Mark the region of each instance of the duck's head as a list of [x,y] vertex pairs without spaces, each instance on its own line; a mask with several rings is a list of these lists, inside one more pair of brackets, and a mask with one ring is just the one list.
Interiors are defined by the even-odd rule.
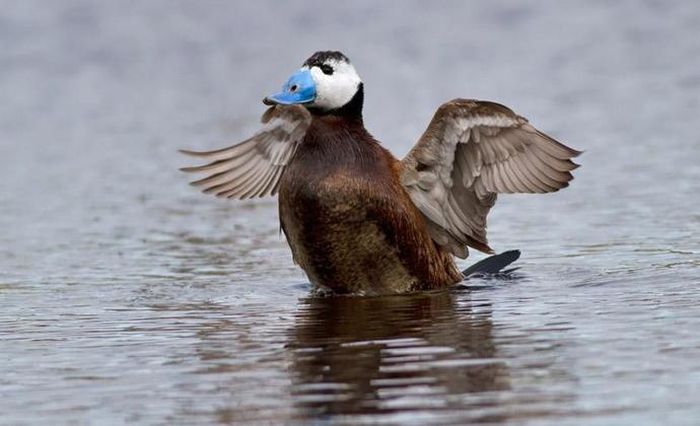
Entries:
[[263,101],[266,105],[283,104],[301,104],[307,107],[312,113],[323,114],[332,114],[361,116],[363,97],[363,84],[353,65],[345,55],[337,51],[318,51],[306,60],[300,69],[293,74],[283,86],[282,91],[266,97]]

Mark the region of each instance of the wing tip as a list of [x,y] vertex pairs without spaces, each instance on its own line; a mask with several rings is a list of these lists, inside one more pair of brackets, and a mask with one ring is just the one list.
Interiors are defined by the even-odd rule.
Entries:
[[568,155],[569,156],[565,159],[570,161],[571,158],[575,158],[579,156],[585,152],[585,151],[572,148],[567,145],[552,138],[548,136],[548,138],[554,141],[559,147],[564,149]]
[[178,169],[179,171],[187,173],[192,173],[199,172],[201,168],[201,166],[189,166],[187,167],[182,167]]
[[182,154],[190,156],[199,157],[203,156],[207,154],[206,152],[195,151],[186,149],[178,149],[178,152],[182,153]]
[[476,241],[475,239],[471,238],[469,239],[472,241],[468,241],[467,244],[468,246],[473,248],[483,253],[488,254],[494,254],[495,252],[488,244],[487,242]]
[[[199,152],[185,149],[178,149],[177,151],[182,154],[194,157],[201,157],[203,153]],[[182,172],[189,173],[198,172],[199,170],[202,166],[190,166],[186,167],[180,167],[178,170]]]

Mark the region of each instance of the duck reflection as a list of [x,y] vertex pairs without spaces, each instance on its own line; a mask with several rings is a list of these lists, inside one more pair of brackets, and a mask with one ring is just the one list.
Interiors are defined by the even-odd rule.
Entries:
[[507,389],[509,385],[507,366],[497,358],[497,350],[492,339],[492,326],[489,307],[473,305],[468,294],[453,291],[370,298],[347,297],[309,298],[302,301],[290,339],[292,387],[294,401],[301,417],[320,417],[339,414],[368,414],[389,413],[395,410],[464,408],[477,401],[468,397],[477,392]]

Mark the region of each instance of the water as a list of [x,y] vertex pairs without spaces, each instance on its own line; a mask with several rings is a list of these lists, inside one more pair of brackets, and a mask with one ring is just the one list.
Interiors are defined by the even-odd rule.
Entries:
[[[540,2],[535,5],[445,2],[439,4],[352,2],[346,4],[206,1],[63,2],[5,1],[0,5],[0,406],[0,424],[404,423],[419,424],[482,422],[517,424],[696,424],[700,423],[700,132],[700,9],[695,2]],[[176,148],[215,149],[255,131],[263,96],[274,91],[311,52],[328,48],[344,50],[366,82],[366,127],[399,157],[408,151],[440,102],[459,96],[496,100],[511,106],[539,128],[585,152],[571,189],[549,196],[502,196],[490,217],[490,239],[496,250],[523,249],[520,278],[509,281],[474,280],[452,291],[380,298],[315,298],[279,232],[275,200],[225,202],[197,194],[176,169],[189,163]],[[475,253],[462,267],[482,257]]]

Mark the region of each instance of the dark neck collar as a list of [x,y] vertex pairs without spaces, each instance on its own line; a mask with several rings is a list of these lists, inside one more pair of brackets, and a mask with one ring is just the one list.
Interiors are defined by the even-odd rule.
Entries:
[[348,120],[363,122],[362,112],[364,97],[363,83],[360,83],[357,92],[349,102],[340,108],[332,110],[326,111],[315,108],[309,108],[309,110],[312,114],[321,116],[330,115],[341,117]]

